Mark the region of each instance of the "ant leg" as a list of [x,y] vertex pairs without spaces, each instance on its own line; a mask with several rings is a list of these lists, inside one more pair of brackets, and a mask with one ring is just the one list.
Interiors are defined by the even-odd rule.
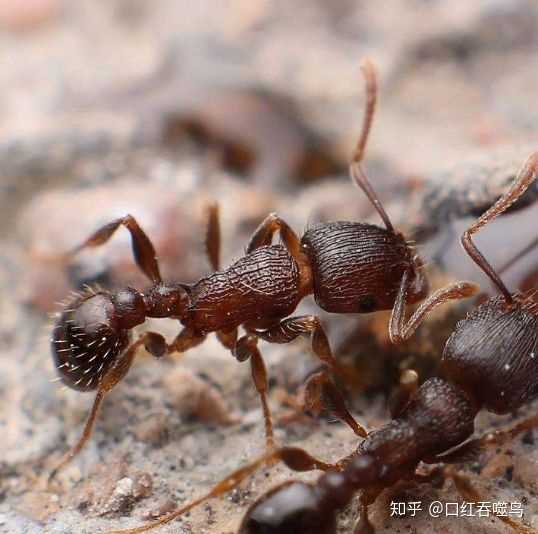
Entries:
[[[445,478],[451,478],[459,494],[468,502],[488,502],[473,485],[469,476],[459,472],[457,470],[454,466],[446,466],[443,471]],[[517,532],[524,534],[536,534],[536,530],[517,522],[507,516],[493,514],[493,515],[508,525]]]
[[[445,454],[440,454],[427,459],[422,459],[426,463],[431,464],[435,463],[454,464],[466,462],[476,461],[480,454],[486,447],[502,445],[512,440],[518,435],[529,430],[538,427],[538,415],[533,415],[509,428],[504,430],[496,430],[492,432],[487,432],[481,437],[469,440],[451,450]],[[443,468],[442,472],[444,477],[452,479],[458,491],[467,501],[473,502],[486,501],[473,486],[470,477],[461,473],[452,465],[448,465]],[[518,523],[507,517],[503,516],[496,516],[501,520],[505,522],[518,532],[526,534],[535,533],[537,532]]]
[[208,220],[205,240],[206,252],[211,266],[214,271],[218,271],[220,267],[221,234],[219,216],[219,204],[215,202],[208,205],[207,210],[207,220]]
[[389,409],[392,419],[395,419],[401,415],[409,401],[416,391],[417,392],[419,379],[418,374],[413,369],[407,369],[401,373],[399,386],[389,399]]
[[185,327],[180,332],[173,341],[172,343],[167,346],[167,353],[179,352],[180,353],[185,352],[191,348],[196,346],[200,344],[205,340],[206,336],[199,333],[192,329]]
[[345,375],[345,372],[333,355],[325,332],[318,317],[313,315],[305,315],[288,318],[267,329],[252,329],[252,333],[270,343],[288,343],[294,340],[301,335],[306,334],[311,334],[311,343],[312,349],[316,356],[336,374]]
[[363,438],[367,436],[367,431],[356,421],[347,408],[342,394],[326,371],[323,370],[312,375],[307,381],[304,387],[304,401],[303,410],[313,412],[316,416],[325,408],[333,415],[350,427],[355,434]]
[[95,232],[81,244],[65,255],[69,258],[86,248],[91,248],[99,246],[107,242],[120,226],[124,226],[131,234],[133,254],[137,265],[146,276],[154,283],[158,283],[162,281],[156,256],[156,252],[150,239],[138,224],[135,218],[130,215],[124,217],[111,222],[103,226]]
[[480,446],[496,446],[505,444],[517,437],[518,435],[538,427],[538,415],[533,415],[521,421],[510,428],[502,430],[496,430],[492,432],[489,432],[480,438]]
[[496,430],[487,432],[480,437],[468,440],[445,454],[440,454],[428,459],[426,463],[459,463],[471,461],[476,461],[480,454],[488,447],[497,447],[508,443],[521,434],[538,427],[538,415],[533,415],[507,429]]
[[354,534],[374,534],[375,530],[368,517],[368,506],[374,502],[382,490],[378,489],[367,491],[363,491],[359,499],[359,518],[355,526]]
[[421,323],[434,309],[450,300],[458,300],[470,297],[478,293],[479,289],[478,285],[472,282],[460,281],[450,284],[436,291],[432,294],[424,301],[406,322],[405,316],[407,293],[410,282],[409,278],[410,274],[409,271],[405,271],[397,294],[390,318],[389,329],[389,335],[392,343],[397,344],[407,340],[415,331]]
[[[312,350],[315,354],[333,373],[345,376],[345,372],[334,357],[324,330],[318,317],[311,315],[287,318],[274,326],[264,330],[253,329],[253,334],[271,343],[288,343],[294,340],[300,335],[310,333]],[[340,419],[350,426],[357,435],[364,437],[368,434],[365,429],[355,421],[345,406],[345,403],[338,389],[326,372],[323,371],[312,376],[306,384],[305,395],[308,407],[314,409],[324,406]]]
[[312,273],[309,259],[302,249],[300,239],[287,223],[274,213],[270,213],[255,231],[247,247],[246,252],[250,253],[257,248],[271,244],[274,235],[278,230],[285,247],[296,262],[299,268],[300,276],[299,290],[304,295],[312,293]]
[[265,426],[266,444],[267,450],[271,452],[275,447],[272,418],[267,399],[267,392],[268,388],[267,373],[263,358],[257,346],[258,339],[256,335],[248,334],[240,338],[237,342],[232,352],[239,361],[245,361],[250,358],[252,379],[261,400]]
[[272,241],[274,234],[279,231],[283,241],[290,253],[295,259],[301,255],[301,249],[300,240],[296,233],[291,228],[288,224],[275,213],[270,213],[253,233],[246,250],[248,254],[257,248],[269,245]]
[[138,340],[131,344],[122,357],[118,360],[113,365],[102,378],[99,384],[94,402],[82,433],[78,441],[62,458],[49,475],[48,480],[50,482],[60,470],[74,458],[82,449],[90,437],[92,433],[99,409],[105,397],[126,375],[130,368],[136,355],[137,349],[142,345],[156,358],[162,357],[166,352],[166,343],[164,339],[160,334],[152,332],[145,332]]
[[519,199],[535,179],[538,174],[538,152],[531,154],[522,167],[512,185],[506,193],[492,206],[475,221],[462,235],[461,241],[464,248],[473,261],[477,264],[504,296],[507,304],[513,304],[513,298],[510,292],[506,287],[497,273],[477,248],[472,240],[472,236],[479,230],[505,211],[515,202]]
[[217,337],[221,344],[226,348],[232,351],[237,342],[238,334],[238,330],[239,329],[235,328],[231,331],[227,331],[221,330],[216,332]]
[[284,447],[266,453],[257,459],[243,467],[238,469],[215,485],[209,492],[188,504],[178,509],[167,514],[160,519],[151,523],[134,528],[107,532],[107,534],[137,534],[148,531],[168,523],[181,516],[200,504],[212,498],[218,497],[235,488],[244,480],[262,466],[267,465],[271,465],[278,461],[282,461],[285,465],[294,471],[302,472],[306,471],[317,470],[328,471],[335,468],[335,464],[329,464],[315,458],[302,449],[297,447]]

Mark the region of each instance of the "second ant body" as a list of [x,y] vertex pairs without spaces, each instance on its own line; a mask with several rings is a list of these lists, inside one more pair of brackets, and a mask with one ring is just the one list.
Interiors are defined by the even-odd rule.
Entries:
[[[336,514],[350,503],[355,493],[361,490],[360,502],[361,514],[354,534],[373,534],[373,528],[368,519],[367,508],[383,490],[402,480],[425,482],[447,477],[452,478],[460,494],[469,502],[485,501],[466,476],[459,473],[450,465],[474,459],[487,446],[503,444],[521,433],[538,426],[538,416],[534,415],[505,430],[501,430],[473,439],[475,417],[481,409],[500,414],[513,412],[538,397],[538,304],[531,294],[511,293],[472,241],[472,235],[512,205],[538,176],[538,151],[529,157],[510,189],[463,234],[462,243],[471,257],[493,282],[500,293],[479,305],[460,321],[445,345],[441,362],[441,377],[431,378],[418,387],[418,377],[414,371],[407,371],[391,409],[392,421],[368,434],[352,454],[332,464],[316,459],[300,448],[288,447],[278,449],[239,469],[220,482],[206,495],[150,524],[108,534],[138,534],[170,522],[210,498],[219,496],[233,488],[260,467],[279,460],[295,471],[321,470],[326,471],[313,483],[289,480],[266,492],[247,510],[237,534],[333,534],[337,533]],[[519,533],[536,534],[535,530],[513,521],[509,516],[498,516]],[[442,465],[425,475],[415,472],[421,462]],[[403,305],[398,298],[395,307]]]
[[[150,240],[131,215],[102,226],[67,257],[85,248],[103,245],[121,225],[130,232],[136,263],[153,284],[146,292],[127,287],[114,293],[103,291],[87,291],[68,304],[56,323],[51,342],[56,367],[64,384],[82,391],[97,390],[95,401],[80,440],[64,457],[53,474],[79,452],[89,437],[102,399],[128,372],[138,348],[142,345],[156,358],[172,352],[183,352],[201,343],[209,333],[215,332],[222,343],[240,362],[250,359],[254,384],[262,401],[268,450],[274,447],[272,423],[266,396],[268,387],[265,366],[257,344],[259,339],[274,343],[287,343],[304,334],[311,334],[313,351],[325,365],[325,370],[313,376],[307,384],[307,399],[313,406],[330,399],[330,407],[336,415],[348,423],[358,435],[365,436],[366,432],[351,416],[326,370],[337,373],[341,372],[318,317],[313,315],[289,317],[303,298],[312,293],[319,307],[332,313],[365,313],[391,309],[390,336],[395,343],[407,339],[431,310],[446,301],[470,296],[478,290],[474,284],[459,281],[435,292],[406,321],[406,306],[420,301],[428,294],[428,284],[422,269],[422,262],[403,235],[395,230],[361,168],[361,164],[374,112],[377,92],[374,68],[368,61],[363,68],[366,81],[367,99],[362,131],[350,168],[351,176],[367,195],[384,222],[385,228],[358,222],[335,222],[316,225],[299,238],[287,223],[274,214],[269,215],[254,233],[247,247],[245,255],[225,270],[220,270],[220,234],[217,207],[210,208],[206,246],[211,264],[215,271],[192,285],[164,283],[161,277],[155,251]],[[131,344],[129,331],[149,317],[178,319],[184,328],[169,345],[159,333],[147,332]],[[278,231],[283,244],[271,244]],[[238,338],[238,327],[243,327],[246,333]]]

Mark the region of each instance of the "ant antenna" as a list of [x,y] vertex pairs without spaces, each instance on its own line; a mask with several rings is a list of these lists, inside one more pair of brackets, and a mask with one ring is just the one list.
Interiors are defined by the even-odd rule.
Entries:
[[538,152],[531,154],[519,172],[514,182],[507,192],[498,199],[496,203],[492,206],[484,213],[463,233],[461,241],[464,248],[473,261],[481,268],[503,295],[507,304],[512,305],[514,300],[512,295],[503,282],[498,274],[489,263],[478,249],[472,240],[472,235],[505,211],[522,196],[535,179],[538,173]]
[[366,83],[366,103],[361,132],[360,136],[352,156],[350,167],[350,176],[366,195],[380,216],[389,232],[395,233],[394,228],[388,216],[374,190],[366,176],[361,166],[366,146],[374,115],[377,99],[377,81],[375,69],[371,61],[367,60],[360,67]]

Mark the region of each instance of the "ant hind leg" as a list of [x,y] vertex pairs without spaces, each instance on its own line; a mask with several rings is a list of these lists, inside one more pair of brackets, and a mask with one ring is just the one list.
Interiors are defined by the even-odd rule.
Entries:
[[261,467],[271,465],[279,461],[283,462],[286,466],[294,471],[301,472],[316,470],[328,471],[337,468],[336,464],[327,463],[312,456],[303,449],[296,447],[285,447],[269,451],[254,461],[238,469],[220,481],[207,493],[201,497],[153,522],[136,528],[108,532],[107,534],[137,534],[149,531],[172,521],[210,499],[218,497],[235,488],[244,480]]
[[65,255],[66,259],[69,259],[76,254],[86,248],[94,248],[104,244],[109,240],[120,226],[124,226],[128,230],[131,235],[133,255],[137,265],[144,274],[155,284],[162,281],[154,247],[151,241],[147,235],[142,229],[134,217],[128,215],[104,225],[92,234],[81,244],[76,247]]

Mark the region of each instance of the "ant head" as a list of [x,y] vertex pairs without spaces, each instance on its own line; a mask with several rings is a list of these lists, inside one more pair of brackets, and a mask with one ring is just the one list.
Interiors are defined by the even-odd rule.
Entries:
[[56,324],[51,341],[51,348],[56,368],[63,382],[71,388],[83,391],[93,390],[97,387],[101,378],[127,346],[129,342],[128,330],[145,319],[142,296],[134,290],[130,289],[121,290],[115,295],[102,291],[87,290],[83,293],[78,295],[66,305]]
[[315,487],[306,483],[294,481],[288,481],[274,488],[264,495],[249,508],[239,528],[239,534],[279,534],[283,532],[294,532],[328,534],[336,531],[335,516],[335,509],[331,513],[322,506],[320,498]]

